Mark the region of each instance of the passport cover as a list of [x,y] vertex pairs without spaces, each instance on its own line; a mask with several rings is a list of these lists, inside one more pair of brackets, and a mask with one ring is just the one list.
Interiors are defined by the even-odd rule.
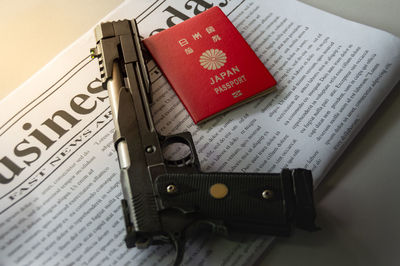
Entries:
[[196,16],[148,38],[143,41],[145,45],[196,124],[223,112],[271,91],[277,83],[235,27],[220,9],[219,7],[214,7]]

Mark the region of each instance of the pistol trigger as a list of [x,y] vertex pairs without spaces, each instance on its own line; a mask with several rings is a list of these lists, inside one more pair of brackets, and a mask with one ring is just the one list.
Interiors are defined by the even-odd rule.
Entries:
[[174,246],[175,250],[175,255],[174,266],[178,266],[181,265],[182,262],[185,249],[185,240],[183,234],[182,235],[176,236],[171,236],[171,240]]

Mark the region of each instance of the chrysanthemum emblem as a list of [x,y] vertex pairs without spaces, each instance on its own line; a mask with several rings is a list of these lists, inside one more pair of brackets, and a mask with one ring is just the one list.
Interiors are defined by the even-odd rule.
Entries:
[[215,70],[221,68],[227,62],[227,58],[226,54],[222,51],[218,49],[210,49],[206,51],[200,56],[200,57],[199,61],[202,67],[203,66],[205,69],[210,70]]

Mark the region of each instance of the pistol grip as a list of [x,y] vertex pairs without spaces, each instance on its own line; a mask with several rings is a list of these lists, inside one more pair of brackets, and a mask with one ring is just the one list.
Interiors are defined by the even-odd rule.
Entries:
[[[312,184],[312,179],[310,171],[299,169],[293,171],[286,169],[281,174],[213,173],[175,174],[167,174],[160,176],[156,179],[156,185],[164,208],[176,208],[185,213],[197,213],[205,220],[209,219],[223,221],[227,228],[233,231],[263,233],[278,235],[288,235],[296,221],[299,227],[306,228],[314,228],[315,211],[313,207]],[[307,187],[297,187],[299,182],[295,182],[298,178],[306,180]],[[215,192],[216,185],[223,189]],[[169,189],[172,185],[174,190]]]

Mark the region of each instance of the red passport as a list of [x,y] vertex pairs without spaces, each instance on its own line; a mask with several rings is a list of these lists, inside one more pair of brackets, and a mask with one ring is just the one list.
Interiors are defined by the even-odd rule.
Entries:
[[144,44],[148,49],[196,124],[257,97],[270,92],[277,83],[232,23],[218,7],[214,7],[194,17],[144,40]]

